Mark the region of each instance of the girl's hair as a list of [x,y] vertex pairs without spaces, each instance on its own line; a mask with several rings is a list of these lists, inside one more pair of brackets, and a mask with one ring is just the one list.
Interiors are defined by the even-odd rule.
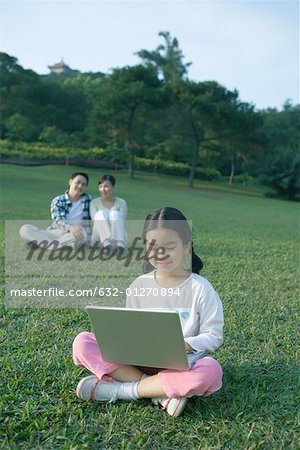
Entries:
[[89,182],[89,178],[87,174],[82,172],[76,172],[72,174],[70,178],[71,179],[73,180],[76,176],[81,176],[85,178],[87,182],[87,186]]
[[98,184],[98,186],[102,184],[102,182],[107,181],[109,181],[113,187],[116,183],[116,181],[114,176],[109,174],[105,174],[99,179]]
[[[191,253],[192,259],[191,268],[193,273],[199,273],[203,266],[201,259],[194,253],[191,229],[185,216],[177,209],[170,207],[166,207],[162,208],[158,208],[148,215],[144,223],[143,232],[143,239],[146,244],[146,233],[151,230],[154,230],[158,228],[166,228],[177,232],[182,240],[183,244],[191,243]],[[143,263],[143,272],[147,273],[153,270],[154,268],[148,260]]]

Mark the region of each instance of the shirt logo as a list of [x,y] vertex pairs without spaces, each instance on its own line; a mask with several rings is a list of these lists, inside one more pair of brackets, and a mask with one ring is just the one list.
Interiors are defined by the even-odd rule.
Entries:
[[184,320],[187,320],[189,318],[190,314],[188,311],[185,311],[180,313],[180,317]]

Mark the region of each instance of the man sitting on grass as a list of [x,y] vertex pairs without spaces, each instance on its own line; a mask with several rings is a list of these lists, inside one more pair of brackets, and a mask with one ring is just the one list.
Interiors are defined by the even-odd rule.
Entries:
[[69,187],[66,192],[54,198],[51,203],[51,216],[54,222],[45,230],[40,230],[37,226],[29,224],[23,225],[20,230],[20,236],[28,245],[39,246],[50,246],[55,240],[56,248],[69,247],[76,248],[89,241],[90,237],[90,227],[89,223],[90,219],[89,206],[90,206],[91,196],[85,192],[89,181],[87,173],[76,172],[71,175],[69,182]]

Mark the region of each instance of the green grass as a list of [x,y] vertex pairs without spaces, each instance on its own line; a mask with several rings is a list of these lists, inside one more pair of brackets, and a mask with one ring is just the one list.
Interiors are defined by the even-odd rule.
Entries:
[[[2,305],[0,334],[1,344],[1,440],[3,448],[20,449],[188,449],[299,449],[298,433],[299,419],[299,323],[298,289],[299,265],[299,206],[294,203],[265,198],[257,191],[198,182],[194,190],[187,189],[185,179],[139,174],[135,180],[129,180],[124,172],[117,174],[117,193],[128,200],[129,208],[129,219],[144,219],[149,211],[159,206],[175,206],[193,221],[193,233],[196,250],[204,261],[203,275],[209,279],[218,291],[223,303],[226,323],[224,345],[215,355],[222,365],[224,372],[224,385],[220,392],[208,398],[194,398],[190,400],[183,416],[176,420],[163,413],[147,400],[133,403],[121,402],[111,405],[80,402],[74,394],[77,383],[87,372],[74,366],[71,357],[71,344],[77,333],[90,327],[85,311],[76,309],[7,309]],[[66,187],[66,181],[74,168],[45,166],[39,168],[2,166],[2,219],[49,219],[49,201]],[[98,170],[87,170],[91,176],[90,193],[95,196]],[[1,253],[3,262],[4,238],[4,226],[1,225]]]

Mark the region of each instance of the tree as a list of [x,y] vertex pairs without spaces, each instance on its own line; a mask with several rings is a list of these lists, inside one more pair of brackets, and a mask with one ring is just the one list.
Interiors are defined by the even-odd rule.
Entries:
[[263,167],[259,176],[259,180],[263,183],[273,187],[277,193],[277,196],[289,200],[295,200],[299,197],[300,191],[300,154],[296,155],[291,153],[279,154],[275,156],[275,158]]
[[237,100],[235,109],[233,110],[231,115],[227,118],[229,123],[223,128],[227,131],[221,144],[224,152],[230,158],[230,167],[229,184],[233,184],[237,172],[238,164],[239,163],[244,175],[247,167],[251,167],[251,163],[255,160],[261,151],[263,140],[262,136],[260,132],[261,122],[260,116],[254,111],[254,105]]
[[60,83],[54,83],[48,82],[31,70],[25,70],[17,63],[17,59],[4,53],[0,53],[1,87],[1,103],[0,110],[2,123],[0,133],[2,138],[7,136],[5,125],[7,119],[12,115],[19,114],[26,117],[34,123],[38,131],[40,131],[47,126],[59,128],[69,134],[82,132],[85,128],[87,123],[87,110],[88,106],[86,100],[87,96],[83,85],[79,83],[70,83],[68,79]]
[[37,137],[37,130],[35,126],[30,119],[18,113],[11,116],[6,120],[5,125],[7,132],[7,136],[11,141],[16,142],[29,142],[35,140]]
[[259,181],[272,186],[280,197],[292,200],[296,199],[300,191],[300,150],[299,146],[300,138],[300,105],[293,105],[288,102],[286,102],[283,108],[280,112],[275,109],[269,109],[260,113],[263,120],[263,124],[261,129],[265,139],[265,151],[261,158],[257,162],[260,167],[257,172]]
[[0,91],[1,95],[0,112],[1,121],[0,126],[0,138],[5,137],[5,124],[7,119],[14,114],[21,114],[31,119],[31,113],[32,107],[31,96],[39,81],[37,74],[30,70],[23,69],[17,62],[17,58],[11,56],[5,53],[0,53],[0,63],[1,85]]
[[183,63],[184,55],[179,47],[179,43],[176,38],[172,38],[169,32],[165,31],[166,32],[161,31],[158,35],[164,38],[165,44],[163,45],[159,45],[154,51],[150,51],[143,49],[136,53],[143,61],[147,65],[154,66],[158,71],[159,74],[163,76],[164,81],[167,83],[176,83],[185,78],[187,74],[187,70],[191,63]]
[[160,82],[157,77],[157,73],[154,68],[137,65],[139,66],[127,67],[120,69],[115,69],[108,79],[104,82],[101,91],[95,100],[94,111],[92,121],[90,128],[95,138],[103,138],[104,133],[108,139],[107,143],[114,145],[119,144],[128,152],[129,158],[129,164],[128,168],[130,177],[134,178],[134,157],[136,145],[135,138],[137,134],[137,127],[139,115],[143,114],[143,106],[146,105],[150,108],[159,104],[161,100],[159,94]]
[[182,113],[185,116],[187,125],[189,127],[193,142],[190,162],[189,187],[193,187],[194,179],[199,158],[199,154],[201,147],[210,141],[215,141],[224,140],[237,135],[238,128],[236,122],[238,106],[238,93],[230,91],[216,82],[212,81],[199,83],[186,81],[180,85],[178,92],[179,99],[182,109]]
[[64,147],[70,143],[70,139],[68,135],[64,132],[58,128],[54,126],[50,127],[51,126],[47,126],[45,127],[44,127],[39,136],[39,141],[55,146],[60,147]]

